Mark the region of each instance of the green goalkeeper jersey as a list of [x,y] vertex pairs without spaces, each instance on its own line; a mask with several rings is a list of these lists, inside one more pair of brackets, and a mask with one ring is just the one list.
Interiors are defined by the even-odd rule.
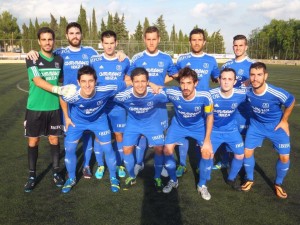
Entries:
[[34,84],[33,78],[40,77],[49,83],[53,85],[58,85],[59,79],[62,75],[63,59],[59,56],[54,56],[50,58],[46,57],[39,51],[39,57],[37,61],[29,60],[31,59],[26,59],[26,63],[27,67],[29,83],[29,94],[27,104],[27,109],[35,111],[50,111],[59,109],[59,96],[56,94],[47,91],[39,87]]

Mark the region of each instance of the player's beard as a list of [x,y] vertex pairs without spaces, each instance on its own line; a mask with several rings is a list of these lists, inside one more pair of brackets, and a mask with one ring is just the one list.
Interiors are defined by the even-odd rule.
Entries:
[[192,49],[192,53],[196,54],[200,54],[201,53],[203,49],[199,47],[194,48]]
[[262,87],[264,86],[265,82],[259,82],[255,81],[255,83],[259,83],[259,85],[257,86],[253,86],[253,82],[251,82],[252,86],[253,89],[257,90]]
[[81,44],[81,40],[76,38],[72,38],[74,39],[69,40],[69,44],[73,47],[79,47]]

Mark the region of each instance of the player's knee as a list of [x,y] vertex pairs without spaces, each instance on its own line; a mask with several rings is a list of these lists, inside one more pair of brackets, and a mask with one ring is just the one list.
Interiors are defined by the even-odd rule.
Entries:
[[252,149],[245,149],[244,152],[244,156],[245,158],[249,158],[253,155],[254,151],[254,149],[250,150]]
[[238,160],[243,160],[244,158],[244,154],[234,154],[234,157]]
[[117,142],[122,142],[123,140],[123,134],[119,132],[115,132],[114,135],[115,133],[115,138]]
[[289,155],[288,154],[286,155],[279,155],[279,160],[283,163],[288,163],[289,161]]
[[49,136],[48,139],[50,144],[53,145],[58,145],[59,141],[59,138],[56,136]]
[[123,151],[125,155],[128,155],[132,153],[133,151],[133,146],[123,146]]

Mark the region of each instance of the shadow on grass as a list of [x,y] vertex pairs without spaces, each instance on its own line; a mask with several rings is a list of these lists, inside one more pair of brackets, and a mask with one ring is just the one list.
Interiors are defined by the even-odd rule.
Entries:
[[[143,225],[181,225],[183,224],[181,215],[181,211],[179,206],[178,189],[173,189],[170,194],[161,193],[157,193],[155,189],[154,182],[154,160],[153,162],[154,155],[153,150],[151,148],[147,150],[144,162],[145,167],[143,171],[138,175],[143,181],[144,196],[142,205],[141,216],[141,220],[140,224]],[[163,184],[167,184],[169,178],[162,177]]]

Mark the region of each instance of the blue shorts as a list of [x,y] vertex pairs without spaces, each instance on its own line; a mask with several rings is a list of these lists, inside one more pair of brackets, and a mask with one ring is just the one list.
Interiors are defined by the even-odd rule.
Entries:
[[72,121],[75,125],[75,127],[71,126],[68,127],[68,131],[66,133],[65,141],[72,142],[79,140],[85,130],[89,130],[94,133],[97,139],[101,142],[110,142],[111,140],[111,132],[109,128],[107,117],[105,114],[98,119],[97,120],[92,122],[80,121]]
[[164,145],[164,136],[163,129],[159,122],[160,121],[145,123],[141,124],[139,121],[131,120],[133,119],[128,119],[127,124],[126,124],[123,136],[123,146],[132,146],[137,144],[138,142],[139,137],[142,135],[146,137],[148,141],[150,147],[153,146],[160,146]]
[[224,132],[212,131],[211,136],[211,141],[213,148],[213,150],[214,154],[221,145],[222,144],[226,144],[226,150],[230,150],[231,151],[235,154],[239,155],[244,154],[244,145],[242,137],[238,130],[234,130],[236,131],[228,132]]
[[108,118],[111,128],[112,131],[115,132],[123,133],[126,125],[126,110],[123,108],[119,106],[116,106],[108,112]]
[[175,119],[172,119],[172,121],[170,127],[168,128],[166,137],[165,144],[173,144],[180,145],[182,144],[180,140],[181,140],[184,138],[190,137],[196,140],[198,145],[202,147],[205,136],[205,126],[201,127],[200,127],[197,129],[194,128],[192,129],[185,128],[179,125]]
[[275,128],[278,124],[278,122],[274,123],[261,123],[255,120],[256,119],[251,119],[251,122],[249,128],[247,132],[245,143],[245,148],[250,149],[254,149],[258,147],[262,146],[263,141],[266,137],[267,138],[273,143],[273,148],[280,154],[289,154],[290,152],[290,138],[283,129],[279,129],[275,131]]

